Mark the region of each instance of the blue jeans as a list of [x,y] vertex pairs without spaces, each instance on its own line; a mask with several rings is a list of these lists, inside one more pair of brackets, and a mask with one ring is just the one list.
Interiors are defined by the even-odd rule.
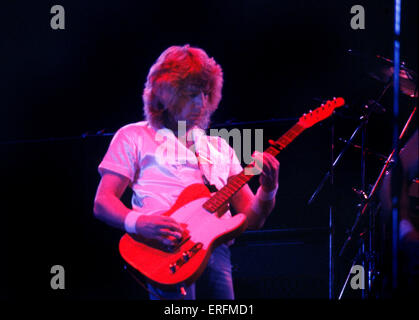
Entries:
[[227,244],[223,244],[214,250],[210,258],[207,266],[203,273],[196,282],[185,288],[186,290],[186,296],[183,296],[178,289],[174,291],[164,290],[148,284],[148,289],[151,291],[150,296],[150,300],[160,300],[159,296],[163,299],[176,300],[181,299],[185,300],[206,299],[219,299],[234,300],[234,291],[232,279],[232,271],[230,255],[230,250]]

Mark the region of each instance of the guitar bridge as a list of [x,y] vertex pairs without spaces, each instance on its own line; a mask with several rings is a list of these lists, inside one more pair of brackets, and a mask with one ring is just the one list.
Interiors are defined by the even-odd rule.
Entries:
[[180,258],[175,262],[169,265],[169,268],[172,274],[174,274],[178,269],[192,258],[203,246],[203,245],[200,241],[193,246],[193,247],[188,250],[187,250],[182,253],[182,257]]
[[181,242],[180,242],[177,244],[176,245],[173,249],[172,251],[175,251],[188,241],[191,237],[189,235],[187,236],[183,236]]

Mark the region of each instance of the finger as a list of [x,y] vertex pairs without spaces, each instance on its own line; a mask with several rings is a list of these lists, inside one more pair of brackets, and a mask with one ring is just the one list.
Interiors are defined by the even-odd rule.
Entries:
[[169,237],[173,237],[174,239],[178,241],[182,239],[182,234],[183,233],[179,232],[172,231],[168,229],[161,229],[161,234],[164,236]]
[[173,219],[169,217],[163,217],[162,221],[164,222],[159,226],[162,228],[166,228],[171,230],[174,231],[182,233],[183,231],[183,229],[180,224]]
[[171,248],[175,246],[176,245],[176,241],[172,238],[164,236],[159,236],[155,238],[161,243],[169,248]]
[[178,233],[181,234],[183,233],[183,229],[179,226],[175,224],[169,223],[165,223],[167,224],[162,224],[160,227],[160,231],[164,230],[168,230],[174,233]]
[[261,185],[264,185],[270,188],[271,186],[273,189],[273,186],[277,185],[278,181],[278,172],[276,168],[274,163],[270,159],[264,166],[264,169],[261,174],[260,181]]
[[279,170],[279,161],[273,156],[269,154],[267,154],[264,159],[264,168],[266,165],[267,169],[266,173],[273,175],[277,175],[277,173]]
[[272,155],[268,153],[265,153],[264,156],[264,163],[268,164],[272,167],[273,167],[278,163],[279,163],[277,159]]
[[253,159],[254,158],[258,161],[262,163],[265,155],[264,153],[257,151],[255,151],[253,155]]
[[274,170],[273,169],[272,164],[269,162],[268,161],[264,161],[262,169],[262,175],[268,177],[272,175]]
[[262,173],[262,176],[268,180],[272,181],[278,179],[278,170],[276,166],[271,163],[264,165],[264,169]]
[[261,173],[263,171],[264,161],[264,155],[261,153],[257,151],[255,151],[252,156],[252,157],[255,161],[255,167],[259,172],[257,173]]
[[259,167],[259,168],[268,173],[272,173],[275,169],[277,165],[278,164],[279,164],[278,160],[272,155],[268,153],[264,153],[256,152],[254,153],[254,157]]

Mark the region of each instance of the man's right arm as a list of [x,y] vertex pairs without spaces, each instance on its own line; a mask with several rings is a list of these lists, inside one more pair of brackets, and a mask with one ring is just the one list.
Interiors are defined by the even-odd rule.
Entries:
[[[125,231],[125,219],[131,210],[124,205],[120,199],[129,184],[129,178],[107,170],[103,175],[98,187],[94,203],[94,213],[97,218],[112,226]],[[180,225],[170,217],[150,215],[140,215],[137,220],[135,229],[137,234],[150,239],[155,239],[167,245],[174,245],[182,238],[182,229]]]
[[122,175],[107,171],[103,175],[98,187],[94,203],[94,213],[97,218],[114,227],[124,230],[124,221],[126,216],[130,211],[121,201],[120,199],[129,184],[129,179]]

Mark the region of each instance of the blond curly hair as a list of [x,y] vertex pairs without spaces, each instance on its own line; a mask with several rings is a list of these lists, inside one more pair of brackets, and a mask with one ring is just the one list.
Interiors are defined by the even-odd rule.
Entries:
[[200,48],[194,48],[187,45],[182,46],[171,46],[163,52],[150,69],[143,93],[144,115],[147,121],[156,128],[166,127],[171,113],[177,113],[181,110],[176,110],[177,105],[175,103],[176,99],[185,90],[192,87],[203,91],[208,97],[201,123],[197,124],[204,130],[209,126],[210,117],[217,108],[220,101],[223,82],[223,75],[221,67]]

